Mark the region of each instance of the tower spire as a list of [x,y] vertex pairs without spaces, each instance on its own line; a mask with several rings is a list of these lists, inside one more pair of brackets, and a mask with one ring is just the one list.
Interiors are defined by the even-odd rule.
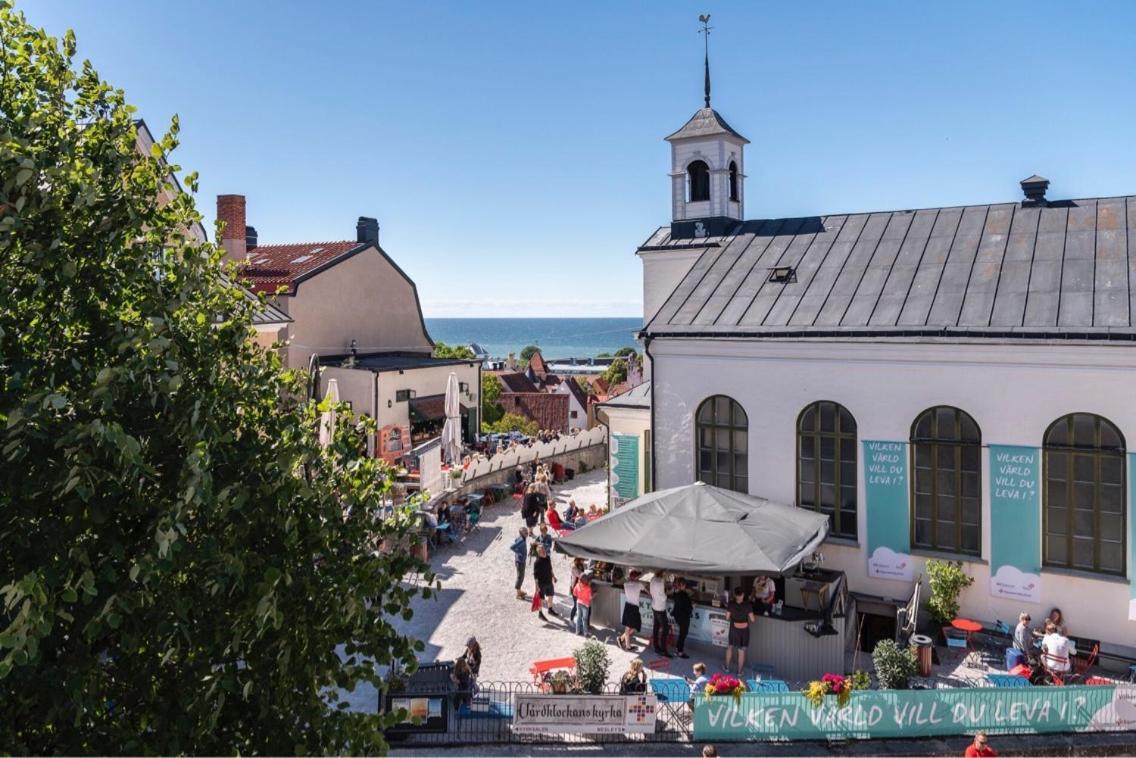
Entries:
[[704,14],[699,16],[699,20],[702,24],[702,28],[699,33],[704,35],[704,89],[705,107],[709,108],[711,103],[711,85],[708,54],[708,39],[712,27],[709,26],[710,14]]

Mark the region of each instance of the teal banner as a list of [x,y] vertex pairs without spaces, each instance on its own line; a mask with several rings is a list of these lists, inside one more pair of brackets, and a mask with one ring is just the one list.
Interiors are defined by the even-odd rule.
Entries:
[[[1136,620],[1136,520],[1130,512],[1128,519],[1128,525],[1130,532],[1128,536],[1128,546],[1130,555],[1129,562],[1130,588],[1129,621]],[[1128,457],[1129,468],[1128,473],[1128,479],[1130,491],[1129,496],[1130,507],[1136,508],[1136,454],[1130,453]]]
[[639,439],[638,435],[618,434],[612,434],[610,450],[612,487],[618,499],[623,500],[633,499],[639,495],[638,487],[639,481]]
[[912,581],[912,561],[910,555],[910,529],[907,443],[891,441],[864,441],[865,481],[865,510],[867,515],[868,575],[877,578]]
[[980,730],[1005,734],[1030,734],[1054,732],[1124,731],[1136,728],[1136,686],[1088,686],[1001,688],[985,687],[927,690],[871,690],[854,692],[845,708],[838,707],[835,696],[827,696],[827,703],[819,708],[811,705],[801,693],[754,693],[743,695],[739,702],[728,696],[695,699],[694,712],[694,740],[701,741],[860,739],[962,735]]
[[1040,603],[1041,565],[1040,449],[1032,447],[989,445],[989,481],[991,516],[991,576],[990,591],[993,596],[1032,603]]

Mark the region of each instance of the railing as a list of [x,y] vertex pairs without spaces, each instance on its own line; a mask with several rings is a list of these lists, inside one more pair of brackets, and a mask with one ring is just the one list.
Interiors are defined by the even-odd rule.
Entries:
[[542,460],[601,444],[606,441],[606,432],[603,426],[563,436],[558,440],[547,442],[539,442],[527,447],[521,447],[496,453],[492,457],[476,461],[465,471],[462,482],[467,483],[500,471],[513,469],[517,466],[538,459]]
[[[530,682],[479,682],[472,692],[443,692],[420,688],[410,688],[393,696],[409,698],[442,698],[447,709],[444,731],[403,733],[395,730],[386,735],[392,743],[410,746],[426,746],[503,743],[590,744],[657,742],[688,742],[691,738],[693,716],[690,701],[673,702],[659,696],[654,731],[646,733],[611,733],[595,734],[563,733],[517,733],[512,729],[517,695],[548,694],[547,690]],[[620,695],[618,683],[608,683],[600,694]]]

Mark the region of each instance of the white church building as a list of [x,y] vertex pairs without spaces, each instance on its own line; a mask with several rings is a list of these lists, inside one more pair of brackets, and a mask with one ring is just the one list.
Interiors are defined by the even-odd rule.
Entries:
[[782,218],[745,216],[744,138],[711,108],[708,104],[666,140],[671,144],[672,222],[652,233],[636,252],[643,262],[644,340],[650,363],[650,443],[647,488],[662,489],[700,481],[827,513],[833,522],[823,566],[844,571],[863,608],[884,609],[909,597],[928,557],[957,559],[975,582],[961,597],[961,615],[991,625],[996,619],[1014,623],[1023,609],[1040,621],[1055,605],[1063,610],[1070,636],[1101,640],[1103,651],[1130,652],[1136,645],[1136,517],[1133,513],[1136,454],[1127,452],[1127,439],[1136,442],[1136,196],[1052,200],[1042,176],[1021,181],[1022,197],[997,204]]

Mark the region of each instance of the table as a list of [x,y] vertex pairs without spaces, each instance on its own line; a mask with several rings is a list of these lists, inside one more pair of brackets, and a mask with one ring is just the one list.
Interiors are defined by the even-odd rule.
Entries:
[[972,634],[982,631],[982,624],[965,618],[956,618],[951,621],[951,626],[955,629],[965,633],[966,637],[966,648],[971,651]]

